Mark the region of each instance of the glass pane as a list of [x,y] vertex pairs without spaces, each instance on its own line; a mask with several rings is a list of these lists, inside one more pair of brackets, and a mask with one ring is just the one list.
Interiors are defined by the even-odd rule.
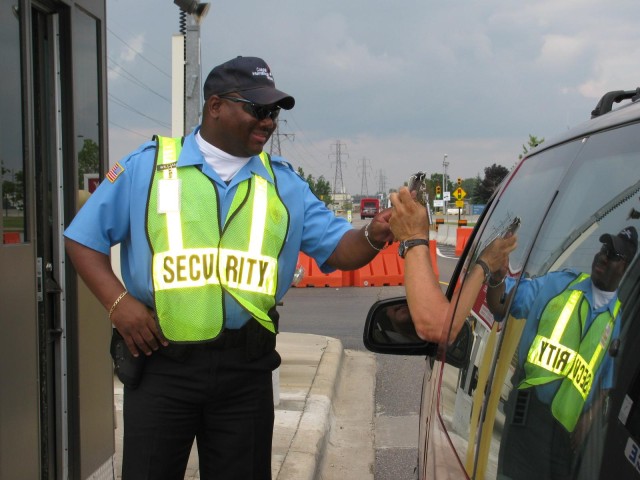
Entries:
[[76,146],[78,170],[78,189],[90,193],[94,191],[98,184],[100,177],[100,135],[99,122],[100,118],[99,101],[99,72],[97,54],[98,50],[98,27],[96,19],[77,9],[74,24],[74,34],[76,38],[73,45],[75,62],[74,67],[74,100],[76,104]]
[[[634,214],[640,198],[639,156],[640,152],[640,126],[632,125],[592,136],[579,142],[583,146],[564,181],[537,237],[517,288],[513,286],[505,302],[510,309],[497,355],[492,389],[507,391],[499,403],[487,405],[487,417],[496,416],[489,451],[498,452],[498,473],[507,478],[599,478],[608,427],[616,423],[620,409],[612,409],[611,392],[616,391],[617,353],[624,348],[625,336],[621,334],[622,321],[618,313],[638,298],[617,294],[619,287],[627,282],[637,283],[637,260],[634,266],[633,230],[640,225]],[[500,371],[501,357],[508,360],[509,370],[505,377]],[[487,478],[496,478],[492,470],[487,468]],[[634,268],[636,276],[627,273]]]
[[[497,389],[490,389],[497,353],[504,342],[505,324],[496,320],[486,304],[487,289],[485,285],[480,292],[468,320],[472,326],[474,338],[470,361],[465,368],[456,369],[450,365],[445,365],[441,396],[440,410],[456,450],[470,476],[475,469],[486,473],[487,478],[495,478],[497,469],[497,449],[488,442],[489,437],[481,441],[480,430],[483,404],[486,400],[498,405],[507,398],[511,386],[509,382],[510,358],[503,359],[497,375],[502,378]],[[487,245],[499,235],[503,234],[515,218],[520,220],[518,248],[510,255],[509,276],[515,278],[521,274],[525,260],[564,173],[582,146],[579,142],[562,147],[561,152],[555,149],[521,163],[516,174],[510,178],[507,190],[494,202],[494,209],[476,240],[465,266],[466,271]],[[502,424],[503,420],[500,410],[494,409],[486,418],[485,425]],[[482,461],[476,465],[474,453],[478,447],[482,452]],[[476,478],[484,478],[482,473]],[[539,201],[531,201],[537,197]]]
[[[0,159],[0,190],[2,202],[2,224],[1,230],[3,244],[18,243],[25,241],[25,196],[22,115],[22,108],[21,69],[17,67],[4,69],[0,91],[0,144],[2,148]],[[5,65],[19,66],[21,62],[20,53],[20,30],[17,15],[3,14],[0,18],[0,55]],[[10,6],[3,4],[4,9],[8,10]]]

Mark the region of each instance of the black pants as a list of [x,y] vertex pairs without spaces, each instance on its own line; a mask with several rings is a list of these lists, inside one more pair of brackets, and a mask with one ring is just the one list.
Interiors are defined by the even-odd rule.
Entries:
[[274,350],[258,359],[247,360],[246,347],[219,349],[198,346],[190,347],[186,355],[175,358],[157,352],[147,359],[141,383],[136,389],[124,388],[124,419],[123,480],[183,480],[194,437],[197,441],[201,480],[222,479],[262,480],[271,479],[271,450],[274,418],[272,372],[280,363],[280,355]]
[[570,435],[551,413],[551,407],[538,399],[534,389],[519,390],[514,387],[505,406],[505,424],[500,446],[498,469],[498,479],[503,480],[569,480],[573,479],[572,469],[574,457]]

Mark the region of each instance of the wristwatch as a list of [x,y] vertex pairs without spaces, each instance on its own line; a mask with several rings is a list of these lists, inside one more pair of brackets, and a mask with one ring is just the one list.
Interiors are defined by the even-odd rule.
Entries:
[[404,259],[406,254],[409,249],[415,246],[420,245],[424,245],[429,246],[429,240],[425,239],[411,239],[409,240],[405,240],[400,242],[399,246],[398,251],[399,256]]
[[483,261],[479,259],[475,261],[475,263],[482,268],[484,276],[483,284],[487,284],[488,286],[492,273],[488,265]]

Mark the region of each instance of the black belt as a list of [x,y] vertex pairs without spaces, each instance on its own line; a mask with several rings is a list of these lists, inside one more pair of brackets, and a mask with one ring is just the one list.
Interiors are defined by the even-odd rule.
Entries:
[[200,343],[171,343],[166,347],[161,347],[159,351],[166,356],[181,361],[188,357],[190,352],[197,350],[223,350],[242,347],[246,346],[247,342],[247,327],[245,325],[240,329],[225,329],[213,340]]
[[245,326],[239,329],[226,329],[222,331],[218,337],[211,341],[192,345],[192,347],[210,350],[211,349],[215,350],[222,349],[238,348],[246,345],[247,341],[247,330]]
[[[245,348],[248,360],[255,360],[275,350],[276,345],[275,334],[269,331],[254,319],[250,319],[241,329],[225,329],[213,340],[201,343],[181,344],[173,343],[159,350],[167,356],[175,359],[181,361],[187,358],[190,352],[201,350],[224,350],[236,348]],[[274,308],[274,322],[277,326],[277,313]]]

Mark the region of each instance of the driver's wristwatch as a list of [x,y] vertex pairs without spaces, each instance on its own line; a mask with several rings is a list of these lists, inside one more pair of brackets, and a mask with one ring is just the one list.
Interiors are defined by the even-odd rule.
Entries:
[[429,246],[429,239],[410,239],[401,241],[399,245],[398,252],[399,256],[404,259],[406,254],[409,249],[415,246],[420,245],[424,245]]

